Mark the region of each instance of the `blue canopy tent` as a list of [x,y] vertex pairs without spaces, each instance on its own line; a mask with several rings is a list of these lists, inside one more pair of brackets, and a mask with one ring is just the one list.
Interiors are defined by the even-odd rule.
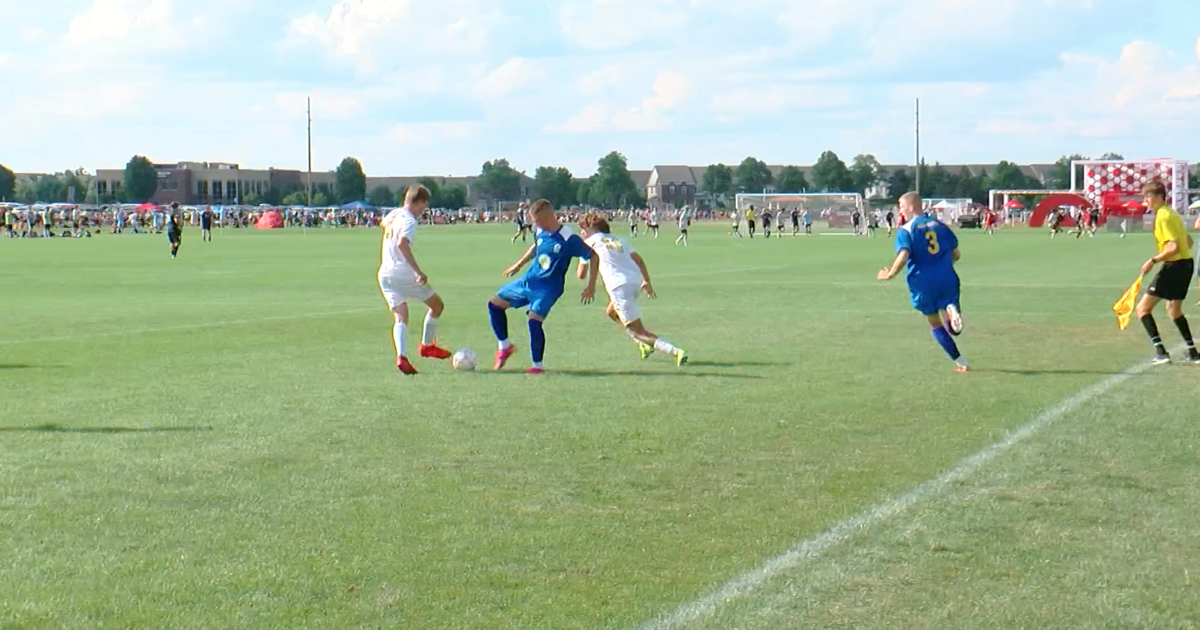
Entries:
[[349,203],[342,206],[342,210],[349,211],[374,210],[374,206],[363,201],[354,201],[356,202]]

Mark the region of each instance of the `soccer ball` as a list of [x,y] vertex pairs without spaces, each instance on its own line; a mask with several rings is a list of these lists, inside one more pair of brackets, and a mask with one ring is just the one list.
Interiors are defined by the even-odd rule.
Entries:
[[477,365],[477,359],[475,354],[471,349],[464,348],[457,351],[452,358],[452,365],[455,370],[464,371],[471,371],[475,369]]

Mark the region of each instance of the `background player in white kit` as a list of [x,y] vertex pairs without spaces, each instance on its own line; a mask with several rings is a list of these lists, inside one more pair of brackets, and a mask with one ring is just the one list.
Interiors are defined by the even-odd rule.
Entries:
[[688,246],[688,235],[693,213],[693,209],[689,206],[685,205],[681,210],[678,221],[680,235],[675,242],[675,246],[681,243],[686,247]]
[[422,301],[429,309],[423,325],[422,342],[418,351],[421,357],[447,360],[452,354],[436,345],[436,326],[444,308],[444,302],[428,284],[428,278],[417,263],[411,249],[415,240],[418,217],[424,213],[430,200],[430,193],[424,186],[409,187],[406,193],[404,207],[392,211],[382,220],[383,240],[378,280],[381,291],[394,316],[393,337],[397,357],[396,366],[405,375],[418,374],[407,357],[407,329],[409,318],[408,301]]
[[[655,350],[672,355],[679,367],[687,363],[688,357],[686,352],[646,329],[636,302],[639,292],[644,290],[651,299],[656,298],[644,261],[627,242],[611,234],[610,226],[602,215],[588,213],[580,222],[581,235],[594,253],[593,259],[598,261],[600,274],[610,298],[606,311],[607,316],[624,327],[628,335],[638,343],[642,359],[647,359]],[[580,261],[578,268],[578,277],[582,280],[587,272],[588,261]]]

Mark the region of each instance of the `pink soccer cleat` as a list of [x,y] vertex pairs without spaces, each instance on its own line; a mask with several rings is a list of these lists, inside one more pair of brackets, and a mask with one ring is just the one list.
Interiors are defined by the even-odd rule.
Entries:
[[516,345],[510,345],[509,347],[503,350],[497,350],[495,357],[495,361],[493,369],[496,371],[503,369],[507,362],[516,352]]

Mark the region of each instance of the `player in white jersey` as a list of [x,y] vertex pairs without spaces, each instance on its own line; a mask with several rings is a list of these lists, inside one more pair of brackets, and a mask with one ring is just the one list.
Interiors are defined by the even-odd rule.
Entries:
[[392,211],[382,220],[383,240],[378,280],[381,291],[394,316],[393,337],[396,353],[396,368],[406,375],[418,374],[407,357],[407,330],[409,318],[408,301],[422,301],[429,309],[424,322],[419,353],[421,357],[445,360],[452,354],[436,345],[436,327],[444,308],[444,303],[435,291],[429,286],[427,277],[418,264],[412,251],[418,223],[417,217],[423,214],[430,200],[430,193],[425,187],[416,185],[406,191],[404,207]]
[[691,207],[685,205],[681,211],[678,221],[680,235],[675,242],[675,246],[681,243],[686,247],[688,246],[688,235],[693,211]]
[[658,239],[659,229],[659,219],[657,210],[652,209],[648,211],[647,220],[647,227],[653,234],[654,238]]
[[[652,300],[657,297],[651,283],[644,261],[627,242],[611,234],[610,226],[602,215],[588,213],[580,222],[581,235],[594,253],[593,259],[599,266],[599,272],[610,298],[606,311],[608,317],[625,328],[627,334],[638,343],[641,357],[646,360],[655,350],[672,355],[679,367],[688,361],[687,353],[645,328],[636,301],[640,291],[644,291]],[[587,265],[592,263],[581,260],[578,269],[578,278],[583,279],[588,271]]]

